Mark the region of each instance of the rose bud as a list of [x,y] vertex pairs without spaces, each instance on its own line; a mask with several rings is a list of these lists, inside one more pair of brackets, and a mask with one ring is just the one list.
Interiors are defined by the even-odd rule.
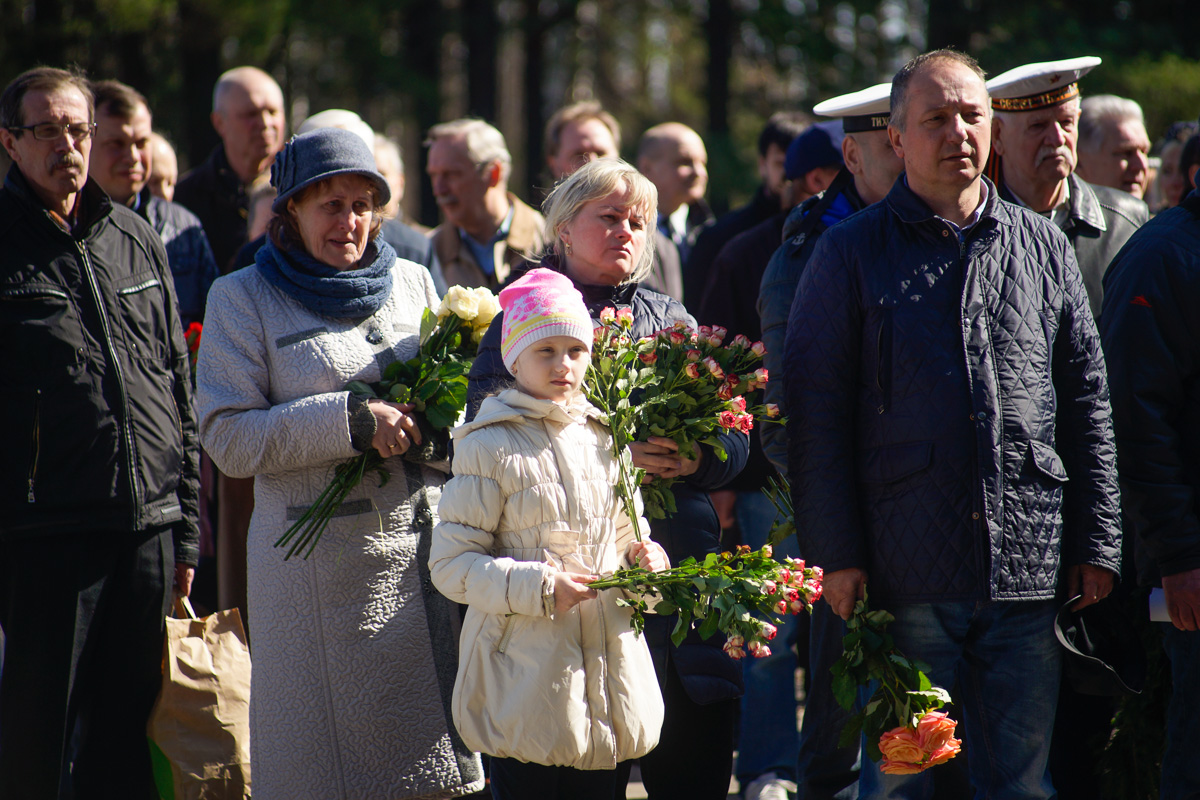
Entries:
[[732,388],[727,383],[723,383],[717,390],[716,395],[719,400],[728,401],[732,398]]
[[770,418],[776,418],[780,416],[780,410],[778,405],[774,403],[766,403],[766,415]]
[[788,609],[788,602],[785,600],[780,600],[775,604],[774,609],[775,613],[782,615],[787,613]]
[[606,307],[600,311],[599,319],[602,324],[608,324],[612,322],[616,319],[616,312],[614,308],[610,307]]
[[746,654],[744,650],[739,646],[735,646],[728,642],[723,647],[724,652],[731,658],[735,660],[739,660],[744,658]]
[[698,379],[700,375],[699,367],[694,363],[688,363],[684,369],[685,373],[689,378]]
[[803,601],[799,599],[788,602],[792,614],[799,614],[805,609],[805,605]]
[[712,329],[710,326],[702,325],[697,329],[700,336],[705,338],[712,334]]
[[768,352],[763,342],[757,341],[751,345],[750,349],[753,354],[761,358]]
[[778,573],[779,577],[779,581],[783,583],[790,583],[792,576],[791,571],[785,568]]
[[720,365],[711,356],[703,359],[703,362],[712,376],[719,380],[724,379],[724,372]]
[[[769,558],[773,556],[773,547],[769,544],[765,544],[761,550],[764,556]],[[744,400],[742,406],[744,407]]]
[[700,361],[701,357],[700,351],[695,349],[688,349],[685,354],[686,360],[690,362]]
[[737,423],[737,417],[735,413],[731,411],[723,411],[718,414],[718,422],[721,427],[727,430],[735,428]]
[[713,325],[711,329],[712,335],[718,338],[714,345],[719,345],[725,338],[728,332],[728,331],[725,327]]
[[674,331],[670,333],[670,340],[673,345],[680,346],[686,342],[686,337],[681,333]]
[[743,334],[737,334],[731,342],[730,347],[735,347],[739,349],[749,349],[751,345],[750,340]]
[[771,655],[771,650],[766,644],[756,638],[750,642],[748,646],[751,654],[756,658],[764,658]]
[[627,307],[617,310],[616,315],[617,321],[624,327],[632,327],[633,323],[633,317],[632,310]]
[[754,380],[760,384],[766,384],[769,380],[767,368],[757,368],[754,373]]
[[746,402],[744,396],[739,395],[739,396],[732,398],[727,407],[731,410],[740,413],[744,413],[746,409]]
[[762,629],[762,634],[766,640],[773,640],[777,633],[777,628],[773,625],[769,623],[764,623]]

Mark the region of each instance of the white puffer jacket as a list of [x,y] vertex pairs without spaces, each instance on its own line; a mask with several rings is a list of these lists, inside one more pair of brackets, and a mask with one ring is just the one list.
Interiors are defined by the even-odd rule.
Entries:
[[614,492],[618,468],[610,452],[611,434],[596,418],[600,413],[583,399],[568,408],[510,389],[484,401],[474,421],[455,429],[454,478],[444,487],[430,555],[430,573],[436,588],[452,599],[469,605],[461,635],[459,665],[452,704],[453,719],[467,746],[492,755],[540,764],[610,770],[620,761],[645,755],[657,744],[663,717],[662,699],[646,642],[629,628],[630,611],[615,604],[621,593],[608,589],[559,616],[554,614],[552,584],[557,569],[605,575],[626,564],[624,556],[634,531]]

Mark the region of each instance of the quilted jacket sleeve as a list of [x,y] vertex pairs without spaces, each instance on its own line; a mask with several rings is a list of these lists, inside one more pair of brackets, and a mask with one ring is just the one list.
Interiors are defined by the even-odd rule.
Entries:
[[488,429],[484,428],[458,440],[454,460],[455,476],[444,486],[438,508],[439,522],[433,532],[429,561],[431,578],[436,588],[453,601],[469,605],[487,614],[519,614],[550,617],[553,610],[552,587],[555,570],[550,564],[493,556],[494,532],[499,527],[505,499],[496,475],[500,468],[495,448],[489,444]]
[[197,368],[197,380],[201,443],[224,474],[241,478],[352,458],[358,454],[351,443],[347,410],[348,392],[322,393],[273,406],[268,394],[271,384],[262,319],[268,318],[272,309],[261,308],[238,280],[238,272],[216,281],[210,294],[203,341]]
[[1126,515],[1152,565],[1139,563],[1139,571],[1146,580],[1200,568],[1200,519],[1197,515],[1197,450],[1196,398],[1200,388],[1200,254],[1200,223],[1190,243],[1174,241],[1174,232],[1164,230],[1169,223],[1185,218],[1186,210],[1165,213],[1148,224],[1115,259],[1106,278],[1101,329],[1113,394],[1112,400],[1120,457],[1120,475]]
[[808,562],[819,564],[828,572],[867,565],[865,535],[859,515],[854,458],[856,393],[860,367],[862,313],[854,265],[848,262],[833,229],[820,238],[801,277],[790,314],[784,355],[785,395],[788,411],[788,469],[801,548]]
[[1120,502],[1107,374],[1098,334],[1072,248],[1062,239],[1060,255],[1062,283],[1065,294],[1061,319],[1054,345],[1052,372],[1058,405],[1057,420],[1057,449],[1070,479],[1065,486],[1063,559],[1065,565],[1090,564],[1106,568],[1119,573],[1121,557]]

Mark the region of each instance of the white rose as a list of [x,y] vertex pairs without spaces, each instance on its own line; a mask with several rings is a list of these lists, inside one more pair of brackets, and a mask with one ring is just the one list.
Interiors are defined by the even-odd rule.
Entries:
[[486,329],[491,323],[494,317],[500,312],[501,308],[495,295],[485,287],[477,287],[474,291],[478,304],[477,315],[473,323],[475,327]]
[[469,289],[458,285],[450,287],[443,301],[449,310],[460,318],[469,321],[474,319],[479,309],[479,301],[473,292]]

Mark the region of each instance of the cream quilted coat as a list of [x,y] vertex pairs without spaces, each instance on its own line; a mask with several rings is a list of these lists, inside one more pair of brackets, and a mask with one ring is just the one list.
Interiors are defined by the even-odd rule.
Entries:
[[438,589],[452,599],[469,605],[460,640],[460,659],[452,706],[454,722],[468,746],[486,753],[533,763],[610,770],[620,761],[644,755],[657,744],[663,716],[662,699],[646,642],[629,628],[630,611],[615,605],[620,593],[607,589],[562,615],[553,614],[552,579],[557,569],[605,575],[626,564],[624,555],[634,532],[613,491],[618,469],[609,452],[611,434],[596,420],[599,412],[582,400],[568,408],[509,389],[484,401],[474,421],[455,430],[454,476],[443,491],[430,559],[431,576]]
[[450,721],[449,700],[457,663],[458,611],[432,588],[427,571],[428,548],[444,473],[394,457],[385,463],[391,477],[382,488],[371,474],[350,494],[308,560],[289,559],[272,544],[328,483],[335,465],[356,455],[350,441],[343,387],[351,379],[377,381],[386,364],[416,354],[421,310],[439,302],[427,269],[399,259],[394,267],[392,296],[375,315],[358,323],[318,316],[262,279],[257,268],[248,267],[215,281],[209,297],[197,376],[202,443],[217,465],[231,477],[255,476],[255,507],[247,541],[249,622],[252,648],[251,745],[255,800],[424,798],[457,796],[484,787],[480,760],[459,739]]

